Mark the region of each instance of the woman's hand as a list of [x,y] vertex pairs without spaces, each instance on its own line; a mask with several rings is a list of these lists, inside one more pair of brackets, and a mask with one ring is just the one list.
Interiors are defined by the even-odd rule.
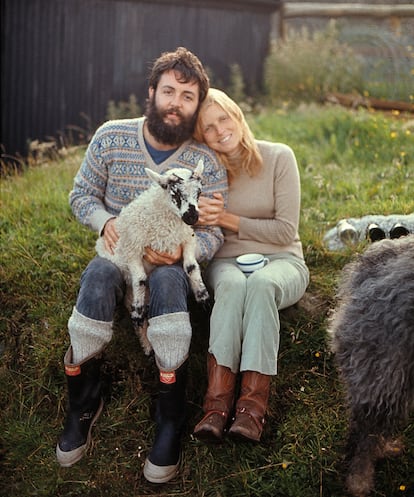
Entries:
[[159,252],[154,250],[147,246],[145,249],[144,259],[149,263],[156,266],[167,265],[171,265],[176,263],[182,259],[183,250],[181,245],[179,245],[174,253],[163,252]]
[[198,203],[199,211],[199,216],[198,225],[213,225],[220,226],[220,219],[225,211],[224,206],[224,200],[222,194],[218,193],[214,193],[212,198],[201,196]]
[[112,255],[114,254],[114,250],[119,237],[118,233],[115,227],[115,222],[116,218],[110,218],[106,223],[104,227],[102,235],[104,240],[104,244],[107,251]]

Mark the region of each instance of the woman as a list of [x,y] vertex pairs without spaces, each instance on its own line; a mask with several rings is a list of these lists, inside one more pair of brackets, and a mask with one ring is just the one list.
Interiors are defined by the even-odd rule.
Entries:
[[[220,442],[234,406],[236,375],[241,372],[240,395],[236,402],[234,419],[228,432],[231,437],[258,442],[261,437],[268,401],[271,376],[276,375],[280,324],[278,311],[294,304],[303,296],[309,281],[309,273],[305,263],[298,231],[300,204],[300,182],[297,164],[293,151],[284,144],[255,140],[239,106],[220,90],[211,89],[201,107],[195,131],[195,139],[204,142],[217,153],[226,167],[230,183],[227,209],[225,209],[222,195],[216,194],[214,199],[200,198],[200,224],[220,226],[224,230],[225,242],[205,271],[205,279],[215,297],[211,317],[207,367],[208,373],[208,386],[203,405],[205,415],[195,428],[194,435],[201,439]],[[266,266],[247,277],[237,268],[236,256],[251,252],[265,254],[270,261]]]

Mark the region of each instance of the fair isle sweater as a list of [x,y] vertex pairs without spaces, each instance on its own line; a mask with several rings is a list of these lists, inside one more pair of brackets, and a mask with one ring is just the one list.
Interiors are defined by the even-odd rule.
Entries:
[[244,253],[260,253],[268,255],[280,253],[291,253],[303,259],[302,245],[299,238],[298,231],[300,207],[300,180],[296,158],[291,148],[283,144],[256,140],[263,159],[263,168],[257,176],[251,177],[244,173],[232,181],[229,190],[227,211],[240,216],[239,233],[224,229],[225,242],[214,258],[235,257]]
[[[163,162],[157,165],[151,157],[146,147],[143,134],[143,124],[146,118],[142,118],[108,121],[97,130],[88,147],[83,161],[74,181],[74,185],[69,197],[70,205],[75,216],[81,223],[100,233],[109,219],[120,214],[120,210],[151,185],[151,181],[146,174],[144,168],[149,168],[160,174],[171,168],[180,167],[194,170],[200,158],[204,160],[203,185],[203,195],[210,196],[215,192],[221,192],[227,200],[227,177],[225,169],[219,162],[215,154],[206,146],[192,140],[188,140]],[[200,262],[210,260],[223,243],[223,234],[218,227],[202,227],[196,226],[195,231],[197,236],[198,248],[197,258]]]

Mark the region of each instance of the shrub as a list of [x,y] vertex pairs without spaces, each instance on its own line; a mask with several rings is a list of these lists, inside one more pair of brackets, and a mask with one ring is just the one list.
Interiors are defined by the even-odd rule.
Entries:
[[110,100],[107,107],[106,118],[108,120],[122,119],[140,117],[142,112],[135,95],[131,94],[128,101],[119,101],[117,104],[114,100]]
[[245,90],[245,85],[243,75],[241,68],[238,64],[232,64],[230,67],[230,84],[227,90],[228,95],[236,102],[240,104],[240,103],[244,101],[246,97]]
[[305,29],[298,33],[291,31],[285,41],[278,41],[271,46],[269,54],[265,62],[264,82],[267,93],[271,101],[285,100],[304,101],[322,101],[327,93],[332,91],[349,92],[360,89],[362,85],[360,62],[352,49],[347,45],[338,41],[338,34],[335,23],[330,23],[326,30],[312,33]]

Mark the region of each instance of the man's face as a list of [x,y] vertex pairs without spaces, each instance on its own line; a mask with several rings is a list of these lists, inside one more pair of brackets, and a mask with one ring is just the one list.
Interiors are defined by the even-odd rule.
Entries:
[[151,134],[161,143],[171,145],[179,145],[192,136],[196,119],[196,113],[199,101],[199,88],[197,83],[193,82],[184,83],[179,81],[180,74],[172,70],[162,74],[156,90],[149,88],[149,100],[146,113],[148,128]]

